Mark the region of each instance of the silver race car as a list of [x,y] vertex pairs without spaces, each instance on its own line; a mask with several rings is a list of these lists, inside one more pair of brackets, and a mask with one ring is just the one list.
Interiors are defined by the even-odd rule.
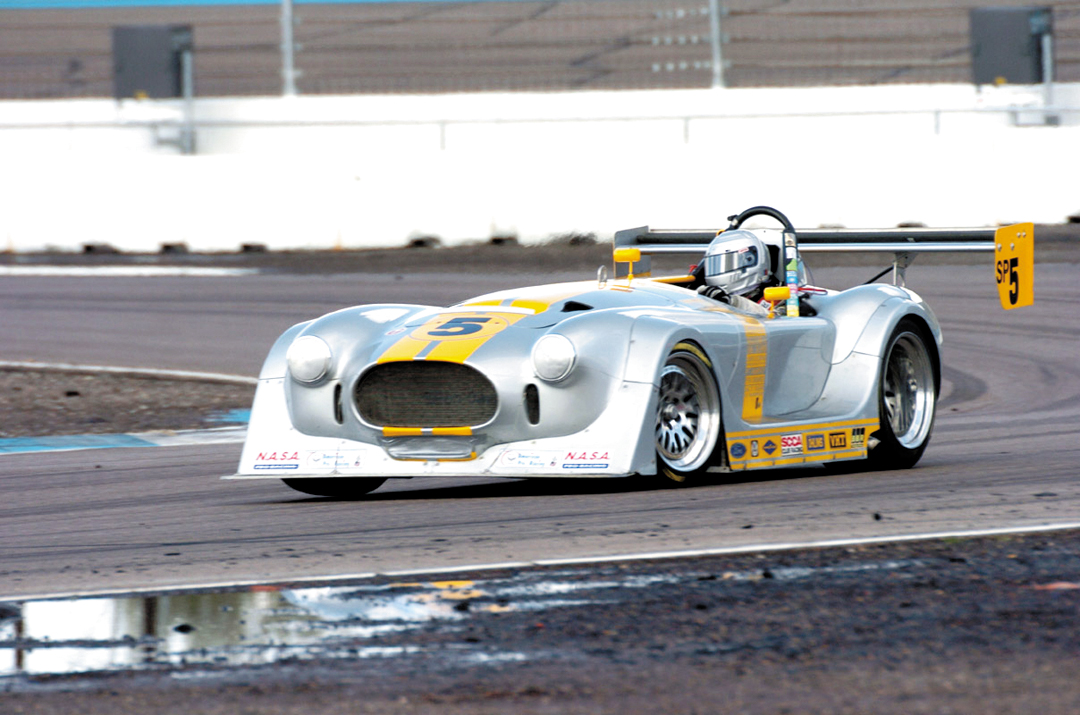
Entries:
[[[389,478],[454,476],[555,477],[657,476],[658,480],[685,483],[711,473],[863,459],[869,468],[908,468],[919,460],[931,437],[940,382],[940,329],[934,314],[918,295],[904,287],[904,270],[919,251],[987,251],[995,254],[996,279],[1004,308],[1020,307],[1033,301],[1033,225],[1023,224],[993,229],[795,230],[783,213],[757,206],[729,219],[731,225],[720,231],[623,230],[615,235],[613,276],[602,267],[596,280],[538,286],[483,295],[450,307],[382,304],[350,307],[292,327],[275,342],[262,369],[236,479],[276,478],[309,495],[348,496],[368,493]],[[799,251],[872,251],[892,254],[893,284],[869,283],[838,292],[810,286]],[[693,253],[702,259],[690,275],[651,278],[651,258],[662,253]],[[777,220],[778,229],[743,229],[743,223],[756,215]]]

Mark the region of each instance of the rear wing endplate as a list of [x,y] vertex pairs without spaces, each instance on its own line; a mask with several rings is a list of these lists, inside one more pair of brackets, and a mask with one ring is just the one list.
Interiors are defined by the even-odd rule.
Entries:
[[[1010,309],[1033,304],[1034,228],[1033,223],[1022,223],[991,229],[952,229],[906,228],[871,230],[847,229],[810,229],[796,231],[799,252],[868,252],[893,254],[893,283],[904,286],[906,269],[919,253],[993,252],[995,260],[995,276],[1002,308]],[[637,248],[641,257],[631,265],[615,265],[617,277],[629,272],[641,276],[649,275],[651,268],[650,256],[660,254],[702,254],[706,246],[723,230],[717,229],[687,230],[651,229],[647,226],[617,231],[614,237],[614,249]]]

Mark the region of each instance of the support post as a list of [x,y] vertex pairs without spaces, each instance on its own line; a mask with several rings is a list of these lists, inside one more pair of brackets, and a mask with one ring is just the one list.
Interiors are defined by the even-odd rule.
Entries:
[[713,76],[712,87],[722,89],[725,85],[723,71],[723,55],[722,50],[723,36],[721,30],[721,15],[724,11],[720,4],[720,0],[709,0],[710,25],[712,48],[712,62]]
[[283,96],[293,96],[297,94],[295,60],[294,20],[292,0],[282,0],[281,11],[281,39],[283,92]]

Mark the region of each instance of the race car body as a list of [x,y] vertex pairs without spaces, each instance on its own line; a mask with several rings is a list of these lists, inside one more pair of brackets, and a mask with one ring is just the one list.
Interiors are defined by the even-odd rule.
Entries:
[[[698,294],[694,275],[655,280],[648,276],[650,255],[665,252],[698,252],[717,232],[660,232],[637,228],[616,234],[616,277],[524,288],[483,295],[450,307],[386,304],[351,307],[290,328],[275,342],[261,372],[237,478],[280,478],[293,488],[313,494],[344,495],[368,492],[388,478],[435,476],[579,477],[655,475],[680,483],[708,473],[869,458],[877,466],[908,467],[917,461],[930,437],[940,380],[940,325],[920,296],[902,286],[873,283],[839,291],[801,287],[795,233],[788,224],[783,231],[757,231],[779,260],[770,313]],[[1029,267],[998,260],[998,281],[1017,294],[1013,304],[1028,302]],[[829,234],[806,232],[803,247],[858,246]],[[1009,228],[1006,235],[1029,241],[1030,225]],[[899,279],[908,259],[898,255],[894,272]],[[759,207],[739,216],[777,214]],[[981,234],[964,242],[991,246]],[[905,240],[903,255],[919,249]]]

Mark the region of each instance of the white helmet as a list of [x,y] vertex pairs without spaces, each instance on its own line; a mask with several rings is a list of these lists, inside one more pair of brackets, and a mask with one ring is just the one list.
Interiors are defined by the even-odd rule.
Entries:
[[754,233],[746,230],[736,229],[722,232],[708,246],[704,260],[705,264],[705,280],[708,285],[721,287],[730,295],[741,295],[752,291],[768,281],[770,270],[770,259],[768,248]]

